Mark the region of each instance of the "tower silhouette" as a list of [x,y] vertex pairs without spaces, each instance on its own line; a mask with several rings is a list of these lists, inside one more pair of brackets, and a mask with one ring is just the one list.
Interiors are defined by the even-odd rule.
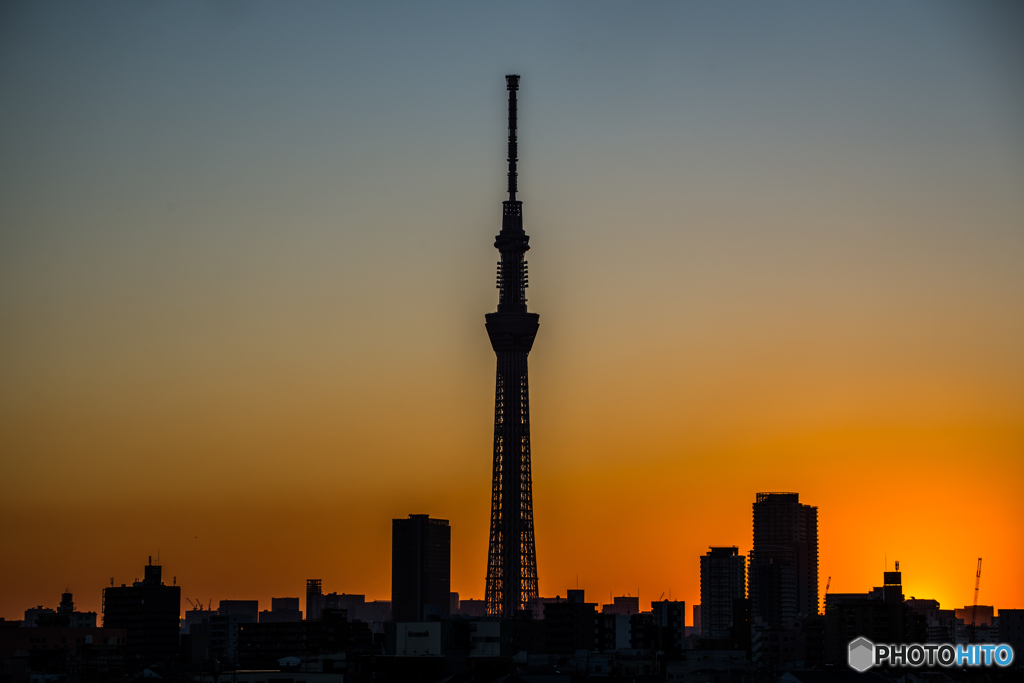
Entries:
[[527,359],[539,326],[537,314],[527,312],[525,291],[528,283],[525,253],[531,248],[522,223],[522,202],[517,200],[517,95],[520,76],[509,74],[506,78],[508,93],[508,200],[503,202],[502,228],[494,243],[500,254],[497,271],[498,311],[486,315],[486,329],[497,358],[490,532],[486,589],[487,615],[510,617],[523,610],[538,594],[533,512]]

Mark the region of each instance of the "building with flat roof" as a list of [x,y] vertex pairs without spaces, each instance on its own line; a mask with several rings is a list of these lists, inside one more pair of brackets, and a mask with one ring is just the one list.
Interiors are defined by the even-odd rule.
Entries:
[[640,613],[639,602],[639,597],[635,597],[626,595],[628,596],[614,596],[611,604],[603,604],[601,614],[611,614],[627,616]]
[[180,647],[179,639],[181,595],[180,587],[165,585],[161,579],[161,565],[153,565],[150,557],[150,563],[146,566],[143,580],[134,582],[131,586],[108,587],[103,590],[103,629],[123,629],[126,633],[125,655],[129,670],[139,670],[152,664],[177,660]]
[[995,617],[995,608],[990,605],[979,605],[975,606],[967,606],[955,609],[955,618],[963,620],[967,626],[973,621],[976,626],[991,626]]
[[426,515],[409,515],[408,519],[394,519],[392,527],[392,619],[396,622],[419,622],[450,615],[450,575],[451,529],[447,520],[433,519]]
[[713,547],[700,559],[701,601],[701,636],[707,638],[727,638],[732,636],[733,606],[735,600],[743,600],[746,596],[746,557],[739,554],[736,546],[728,547]]
[[259,623],[277,623],[302,621],[302,612],[299,607],[299,597],[287,597],[283,598],[271,598],[271,611],[264,610],[259,613]]
[[[818,552],[817,507],[801,504],[798,493],[758,493],[753,508],[753,547],[750,553],[749,572],[749,593],[753,618],[761,620],[771,628],[787,628],[800,617],[818,614]],[[703,619],[706,623],[708,606],[702,603]]]

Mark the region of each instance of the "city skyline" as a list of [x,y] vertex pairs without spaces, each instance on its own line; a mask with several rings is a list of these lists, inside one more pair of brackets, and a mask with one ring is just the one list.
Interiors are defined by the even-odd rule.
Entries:
[[[757,538],[761,538],[768,553],[755,562],[754,550],[748,551],[749,558],[739,554],[739,546],[709,546],[710,550],[705,555],[692,558],[699,563],[700,583],[697,601],[690,604],[699,609],[703,607],[703,628],[709,628],[708,603],[700,597],[708,590],[704,580],[718,582],[712,591],[719,591],[716,601],[721,602],[722,580],[736,584],[733,589],[741,593],[735,597],[749,599],[750,614],[763,620],[764,627],[791,622],[804,615],[825,615],[825,595],[844,598],[852,592],[831,590],[832,576],[827,577],[826,587],[820,590],[818,611],[800,609],[799,584],[821,585],[816,560],[811,561],[808,575],[803,568],[797,575],[797,552],[788,560],[786,551],[777,543],[793,530],[800,529],[798,539],[794,539],[794,546],[818,546],[816,533],[817,507],[799,502],[799,492],[758,492],[753,504],[754,520],[752,530],[755,540],[751,548],[758,546]],[[442,619],[450,616],[447,611],[450,583],[451,528],[446,520],[433,518],[425,514],[409,514],[407,519],[392,519],[392,589],[385,600],[391,612],[396,598],[401,607],[395,621],[412,622]],[[328,596],[346,596],[363,599],[367,596],[340,586],[327,586],[335,589],[327,596],[322,579],[306,579],[302,609],[293,608],[300,616],[303,612],[311,619],[319,619],[321,609]],[[760,578],[760,588],[754,588],[755,598],[750,598],[751,573],[758,571],[758,567],[773,564],[776,559],[794,570],[791,588],[776,585],[780,578],[771,579],[766,575]],[[716,605],[710,632],[700,631],[704,637],[723,637],[723,625],[730,624],[731,597],[728,602]],[[134,578],[131,583],[136,586],[161,583],[162,566],[158,554],[156,564],[150,555],[144,568],[144,579]],[[980,610],[987,610],[981,618],[984,623],[1002,608],[1019,613],[1020,608],[1008,605],[997,605],[983,600],[975,603]],[[755,597],[758,590],[763,594],[771,594],[775,600],[788,594],[793,603],[787,612],[776,603],[774,607]],[[208,603],[218,602],[222,610],[225,603],[247,604],[255,614],[259,600],[239,599],[209,598]],[[580,595],[588,588],[580,585],[578,575],[576,588],[567,588],[553,598],[540,596],[540,601],[554,599],[571,600],[571,592]],[[886,576],[901,576],[900,559],[887,560],[882,572]],[[639,588],[636,596],[627,591],[616,597],[609,591],[609,600],[614,603],[627,599],[636,602],[643,611]],[[194,609],[205,610],[203,599],[193,601],[187,593],[179,593],[180,598],[190,598],[181,603],[181,613],[185,614],[186,604]],[[69,585],[58,610],[69,613],[76,608]],[[958,607],[938,601],[947,610],[965,614],[974,614],[969,604]],[[451,596],[484,604],[485,599],[460,593],[451,587]],[[435,591],[432,605],[427,603],[428,598],[414,596],[421,591]],[[908,592],[909,603],[933,600],[934,596],[911,596]],[[812,523],[809,540],[805,531],[803,517],[809,513]],[[298,606],[300,598],[273,596],[269,602],[295,601]],[[26,608],[25,614],[36,613],[48,602]],[[658,598],[644,598],[652,606],[666,597],[664,590]],[[780,515],[780,505],[795,508],[796,514],[787,513]],[[727,569],[723,561],[739,561],[736,568]],[[403,584],[401,597],[395,598],[395,585]],[[309,608],[312,593],[318,602],[311,613]],[[96,612],[83,607],[74,613],[89,612],[95,620]],[[178,590],[182,589],[174,575],[171,584]],[[692,614],[684,614],[688,626],[692,625]],[[399,580],[394,567],[404,566]],[[115,589],[116,581],[112,576],[109,588]],[[427,529],[433,529],[430,541],[426,534]],[[379,596],[370,596],[370,600],[381,601]],[[980,558],[976,577],[980,578]],[[108,587],[103,586],[104,602]],[[762,518],[758,523],[759,507]],[[129,582],[121,582],[122,589]],[[729,572],[736,574],[728,579]],[[911,575],[910,586],[914,583]]]
[[909,593],[958,607],[971,603],[977,557],[985,557],[981,603],[1024,605],[1024,268],[1024,97],[1020,9],[1001,4],[869,3],[857,7],[651,6],[642,12],[609,5],[524,6],[514,27],[494,8],[435,9],[217,4],[173,7],[57,4],[4,6],[0,31],[0,403],[0,617],[15,618],[70,586],[78,609],[99,611],[101,588],[138,579],[142,557],[158,555],[189,598],[248,599],[297,594],[307,578],[372,599],[389,597],[390,520],[420,513],[451,521],[451,590],[484,598],[493,437],[494,359],[480,315],[493,310],[495,206],[504,185],[504,73],[521,73],[530,90],[521,103],[522,192],[535,242],[531,303],[545,314],[543,344],[532,353],[531,426],[539,592],[554,596],[579,583],[593,596],[666,593],[699,604],[699,558],[711,546],[735,546],[749,557],[752,497],[759,491],[795,491],[819,509],[819,591],[860,592],[899,559]]

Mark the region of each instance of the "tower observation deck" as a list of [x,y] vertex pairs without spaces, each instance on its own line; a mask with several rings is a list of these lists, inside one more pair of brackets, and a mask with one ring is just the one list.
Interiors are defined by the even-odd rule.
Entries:
[[529,249],[529,238],[523,230],[522,202],[517,200],[517,94],[520,76],[509,74],[506,78],[508,94],[508,200],[503,202],[502,227],[493,244],[501,256],[497,266],[497,286],[499,293],[497,311],[486,315],[486,328],[497,359],[495,402],[491,511],[486,589],[486,609],[489,616],[511,617],[526,608],[530,600],[538,596],[538,588],[533,515],[528,379],[528,358],[539,324],[539,314],[527,312],[526,289],[528,285],[526,253]]

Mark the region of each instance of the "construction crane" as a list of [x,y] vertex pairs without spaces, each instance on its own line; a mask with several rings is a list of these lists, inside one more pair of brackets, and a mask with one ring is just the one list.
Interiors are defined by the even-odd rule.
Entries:
[[827,580],[825,592],[825,603],[822,607],[822,613],[825,613],[825,610],[827,610],[827,600],[828,592],[830,587],[831,579],[830,575]]
[[971,619],[969,629],[969,642],[976,642],[976,612],[978,601],[982,563],[982,558],[979,557],[978,560],[976,574],[976,579],[973,604],[971,612]]

